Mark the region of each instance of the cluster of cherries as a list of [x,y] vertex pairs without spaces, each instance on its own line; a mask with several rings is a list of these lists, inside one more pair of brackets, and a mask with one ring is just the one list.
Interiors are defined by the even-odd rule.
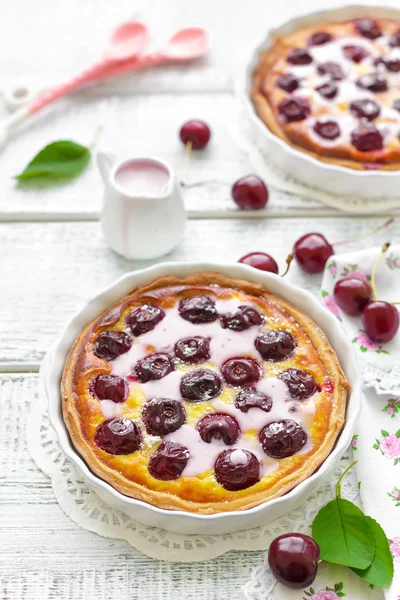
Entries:
[[[370,122],[378,117],[381,111],[379,104],[369,98],[352,101],[349,107],[350,113],[361,121],[351,134],[351,142],[354,147],[361,152],[377,151],[382,149],[384,141],[381,132]],[[284,121],[288,123],[302,121],[310,115],[311,107],[307,99],[291,94],[300,87],[300,82],[292,73],[288,72],[279,76],[275,82],[278,87],[289,93],[287,97],[280,101],[278,108],[279,113]],[[316,66],[319,74],[328,76],[329,80],[316,88],[317,92],[326,99],[331,100],[337,96],[339,88],[336,82],[344,79],[346,75],[339,63],[332,61],[327,61]],[[356,82],[357,87],[376,93],[382,93],[388,91],[388,83],[386,77],[381,73],[377,71],[360,76]],[[369,18],[355,20],[355,31],[363,37],[373,40],[379,38],[383,33],[377,21]],[[335,140],[341,133],[339,125],[335,120],[316,121],[314,131],[321,137],[330,141]],[[307,65],[313,63],[313,57],[307,48],[292,48],[286,58],[288,64],[295,65]],[[342,50],[345,57],[356,63],[362,62],[369,54],[365,47],[354,45],[345,45]],[[400,59],[381,56],[374,60],[375,67],[381,65],[388,71],[396,73],[400,72]],[[319,46],[327,44],[333,40],[333,36],[329,32],[322,31],[312,34],[308,41],[308,46]],[[390,37],[389,43],[390,47],[400,47],[400,30]],[[395,99],[392,106],[395,110],[400,111],[400,99]]]
[[[208,401],[219,396],[225,383],[237,389],[233,405],[244,414],[255,407],[269,413],[272,407],[272,399],[254,387],[263,375],[263,366],[253,357],[234,357],[225,361],[219,373],[211,369],[202,367],[185,373],[180,382],[180,395],[184,401],[194,403]],[[177,363],[200,365],[210,359],[210,339],[200,335],[179,339],[175,344],[173,353],[158,352],[145,357],[137,362],[129,379],[143,384],[161,379],[173,371]],[[210,323],[219,319],[222,328],[240,331],[263,324],[265,318],[255,307],[241,304],[234,313],[218,314],[214,299],[204,295],[195,295],[180,299],[178,310],[183,319],[195,324]],[[240,450],[240,462],[234,454],[235,449],[227,449],[218,456],[214,466],[217,481],[227,490],[234,491],[249,487],[258,481],[260,465],[255,455],[247,450]],[[307,441],[307,434],[298,423],[289,418],[266,424],[259,434],[259,441],[265,453],[272,458],[281,459],[300,451]],[[128,418],[107,419],[96,429],[95,442],[103,450],[112,454],[130,454],[141,448],[143,435],[138,424]],[[170,398],[154,398],[144,403],[142,421],[148,434],[163,437],[179,429],[186,421],[186,411],[183,402]],[[153,477],[162,480],[172,480],[180,477],[190,457],[189,450],[181,444],[164,440],[150,458],[148,468]],[[240,425],[233,416],[214,412],[203,417],[195,426],[202,440],[208,444],[214,439],[222,440],[228,447],[235,444],[240,436]],[[297,344],[291,333],[284,330],[273,330],[258,333],[253,344],[263,360],[275,362],[284,361],[295,352]],[[119,376],[103,373],[95,376],[90,385],[91,394],[98,399],[121,403],[127,399],[129,391],[127,380]],[[96,340],[92,349],[97,357],[110,361],[127,352],[132,344],[132,337],[124,331],[103,331]],[[310,374],[300,369],[290,368],[283,371],[278,377],[286,383],[290,397],[296,401],[306,400],[321,389]],[[126,324],[129,331],[136,337],[153,330],[165,317],[165,312],[159,307],[146,304],[136,308],[127,315]],[[296,410],[298,405],[294,401],[289,410]]]

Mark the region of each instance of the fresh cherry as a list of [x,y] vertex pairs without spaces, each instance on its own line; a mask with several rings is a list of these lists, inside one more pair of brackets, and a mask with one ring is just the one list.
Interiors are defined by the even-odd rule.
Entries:
[[333,120],[329,120],[325,121],[317,121],[313,128],[316,133],[321,137],[328,140],[333,140],[340,136],[341,132],[340,128],[337,122]]
[[374,100],[368,99],[359,99],[351,102],[350,106],[350,110],[354,115],[356,117],[360,119],[364,118],[370,121],[378,117],[381,111],[379,106]]
[[308,273],[319,273],[323,271],[328,258],[334,254],[334,249],[324,236],[318,233],[311,233],[303,236],[295,243],[294,250],[294,255],[300,267]]
[[204,122],[200,120],[190,120],[184,124],[181,128],[180,133],[180,139],[185,145],[189,142],[193,143],[192,144],[192,149],[199,150],[205,148],[209,141],[211,136],[211,132],[209,126]]
[[378,73],[370,73],[361,76],[356,82],[356,85],[361,88],[369,90],[376,93],[386,92],[388,89],[388,84],[386,78],[382,75]]
[[140,383],[146,383],[155,380],[159,380],[163,378],[175,369],[175,366],[172,358],[169,354],[163,353],[155,353],[138,361],[134,369],[135,374]]
[[110,400],[116,403],[121,403],[125,401],[128,395],[129,390],[127,381],[121,377],[109,374],[98,374],[92,381],[90,387],[93,394],[100,400]]
[[303,65],[310,64],[313,60],[311,55],[306,49],[302,48],[294,48],[289,51],[286,59],[290,64],[297,65]]
[[309,103],[307,99],[299,97],[289,96],[281,101],[278,106],[278,110],[280,114],[286,122],[296,122],[301,121],[305,119],[309,116],[311,111]]
[[370,54],[366,49],[361,46],[351,45],[347,45],[342,48],[345,56],[347,59],[352,61],[356,63],[359,63]]
[[383,301],[375,300],[366,305],[363,309],[361,315],[361,320],[365,331],[370,339],[379,344],[388,342],[392,340],[398,332],[400,322],[399,311],[393,304]]
[[251,266],[260,270],[273,273],[278,274],[279,270],[276,261],[269,255],[265,253],[261,252],[254,252],[246,255],[240,258],[238,262]]
[[283,361],[290,357],[294,352],[297,345],[296,340],[290,332],[277,329],[263,332],[255,339],[255,347],[265,361],[279,362]]
[[221,372],[227,383],[233,386],[238,387],[253,385],[255,383],[259,380],[262,374],[262,369],[259,363],[255,359],[248,357],[239,357],[235,358],[229,359],[222,365]]
[[117,331],[104,331],[99,335],[94,344],[93,349],[95,355],[100,358],[109,361],[113,360],[119,356],[129,351],[132,344],[132,340],[125,332]]
[[316,89],[323,97],[327,99],[331,99],[335,98],[338,92],[338,87],[335,83],[331,82],[327,82],[317,87]]
[[285,73],[278,76],[276,80],[276,86],[285,91],[290,93],[296,90],[299,86],[299,81],[293,74],[289,73]]
[[341,80],[345,78],[345,74],[340,64],[336,63],[332,61],[327,61],[327,62],[319,64],[317,70],[322,75],[326,75],[330,76],[334,80]]
[[278,375],[278,378],[285,382],[289,390],[290,397],[296,400],[304,400],[310,397],[319,391],[319,386],[311,375],[303,370],[295,368],[289,368]]
[[332,41],[333,37],[331,34],[325,31],[318,31],[311,35],[308,39],[308,44],[312,46],[319,45],[323,45]]
[[264,321],[262,314],[252,306],[240,305],[235,313],[220,314],[220,321],[222,329],[229,329],[235,331],[243,331],[248,329],[253,326],[260,326]]
[[372,292],[372,289],[369,283],[361,278],[347,277],[347,278],[340,280],[335,284],[334,291],[334,298],[339,307],[347,314],[354,316],[361,314],[362,309],[370,300]]
[[142,435],[139,426],[132,420],[124,418],[114,418],[103,422],[97,428],[95,436],[95,442],[101,449],[110,454],[117,455],[127,455],[135,452],[141,447],[142,441]]
[[279,459],[288,457],[298,452],[303,448],[307,441],[307,432],[297,423],[289,418],[284,420],[273,422],[266,425],[260,432],[259,439],[265,453],[272,458]]
[[180,300],[178,309],[181,317],[186,320],[194,324],[210,323],[216,320],[218,316],[214,300],[207,296],[203,295],[198,295],[196,296],[190,296]]
[[148,465],[148,470],[153,477],[159,480],[166,481],[178,479],[185,468],[190,457],[190,452],[186,447],[178,443],[169,441],[167,442],[162,442],[155,452],[150,457]]
[[396,32],[390,37],[389,44],[392,47],[399,47],[400,45],[400,30],[399,30]]
[[162,437],[179,429],[186,422],[186,412],[182,403],[176,400],[165,398],[154,398],[144,404],[142,415],[142,419],[147,431],[150,435]]
[[268,555],[268,562],[271,570],[277,581],[289,588],[296,589],[301,589],[308,588],[314,581],[317,573],[320,550],[318,544],[309,536],[299,533],[289,533],[280,536],[273,540],[269,548]]
[[139,336],[153,330],[158,323],[165,317],[165,312],[161,309],[155,306],[149,305],[144,305],[133,310],[127,317],[126,320],[127,325],[135,336]]
[[182,396],[186,401],[193,402],[207,401],[220,395],[222,388],[222,381],[219,375],[214,370],[204,368],[192,371],[184,375],[181,380],[180,387],[180,392]]
[[190,364],[205,362],[210,359],[210,344],[209,339],[201,336],[195,336],[193,337],[188,337],[180,339],[175,345],[174,350],[175,356],[185,363]]
[[264,182],[257,175],[248,175],[236,181],[232,188],[232,196],[234,201],[241,209],[256,210],[264,208],[268,202],[269,194],[268,190]]
[[242,412],[246,413],[252,408],[259,408],[265,412],[269,412],[272,407],[272,399],[263,393],[258,391],[254,388],[247,388],[239,391],[234,400],[235,407]]
[[382,32],[378,23],[376,20],[369,18],[365,18],[361,19],[357,19],[355,27],[356,31],[361,35],[369,39],[375,39],[381,36]]
[[218,483],[223,487],[229,491],[236,491],[244,489],[256,484],[259,480],[259,476],[260,464],[256,457],[252,452],[243,449],[227,449],[220,454],[217,459],[214,466],[215,475]]
[[240,428],[235,418],[229,415],[223,414],[215,413],[213,414],[209,414],[204,417],[197,423],[196,428],[198,431],[202,440],[207,443],[211,443],[214,440],[222,440],[227,445],[232,445],[237,441],[240,432]]
[[373,125],[367,124],[361,124],[352,132],[351,137],[351,142],[355,147],[355,148],[361,152],[367,152],[381,150],[383,146],[383,137],[378,128]]

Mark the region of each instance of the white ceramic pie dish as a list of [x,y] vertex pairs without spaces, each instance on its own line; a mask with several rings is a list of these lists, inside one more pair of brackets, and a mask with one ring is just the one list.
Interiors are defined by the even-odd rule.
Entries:
[[[399,197],[400,171],[359,171],[322,162],[303,152],[294,148],[272,133],[258,116],[249,94],[252,86],[252,75],[258,63],[259,53],[271,47],[277,37],[286,36],[300,29],[326,22],[346,20],[358,17],[368,17],[400,19],[400,9],[378,6],[353,5],[308,14],[291,20],[269,32],[266,39],[255,49],[245,69],[244,76],[238,81],[238,92],[246,112],[256,144],[268,158],[272,165],[288,176],[307,186],[325,191],[333,195],[365,198],[370,200],[389,197],[394,198]],[[379,212],[379,204],[375,209]]]
[[[89,486],[109,505],[122,511],[134,519],[148,525],[184,534],[223,534],[259,526],[292,511],[309,497],[331,473],[350,444],[361,405],[362,383],[353,347],[342,331],[336,318],[318,303],[310,293],[292,285],[277,275],[263,272],[242,264],[200,263],[167,262],[142,270],[129,273],[119,279],[79,310],[66,326],[53,348],[45,380],[46,391],[49,404],[49,418],[58,438],[63,453],[78,469]],[[60,386],[65,362],[70,349],[81,330],[100,313],[135,287],[144,285],[157,278],[169,275],[183,276],[200,271],[211,271],[220,273],[228,277],[260,283],[272,292],[283,297],[311,316],[325,333],[337,354],[346,376],[352,387],[349,391],[345,425],[332,452],[317,472],[284,496],[248,510],[207,515],[161,509],[121,494],[109,484],[93,474],[73,446],[63,419]]]

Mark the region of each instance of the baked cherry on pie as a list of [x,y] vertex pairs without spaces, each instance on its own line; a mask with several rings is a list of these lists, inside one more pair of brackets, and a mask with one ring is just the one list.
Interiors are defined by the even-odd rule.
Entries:
[[313,473],[329,454],[343,425],[348,386],[336,356],[325,336],[308,316],[259,285],[230,279],[218,274],[203,272],[181,279],[168,276],[134,290],[91,322],[79,336],[69,354],[62,379],[63,415],[73,443],[92,471],[123,493],[160,507],[203,513],[214,513],[249,508],[284,494]]
[[325,23],[297,31],[287,36],[276,39],[272,47],[260,53],[258,65],[253,74],[251,97],[258,114],[270,130],[293,147],[323,161],[357,169],[378,169],[395,170],[400,168],[400,21],[364,18],[337,23]]

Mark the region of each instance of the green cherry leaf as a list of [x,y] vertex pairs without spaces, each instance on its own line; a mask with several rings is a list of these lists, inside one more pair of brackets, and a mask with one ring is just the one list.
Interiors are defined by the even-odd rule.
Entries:
[[39,152],[26,167],[23,172],[16,176],[16,179],[20,181],[42,178],[72,178],[77,176],[85,169],[89,162],[91,154],[89,149],[72,141],[66,140],[60,140],[52,143],[48,145]]
[[367,582],[378,587],[387,587],[391,584],[393,577],[393,559],[387,538],[385,533],[381,527],[375,520],[370,517],[366,517],[375,540],[376,546],[375,555],[372,563],[366,570],[352,569],[355,573]]
[[312,536],[319,546],[321,559],[331,563],[352,567],[364,570],[370,566],[373,560],[375,552],[375,542],[367,519],[361,510],[354,504],[347,500],[337,497],[321,509],[316,516],[312,525]]

